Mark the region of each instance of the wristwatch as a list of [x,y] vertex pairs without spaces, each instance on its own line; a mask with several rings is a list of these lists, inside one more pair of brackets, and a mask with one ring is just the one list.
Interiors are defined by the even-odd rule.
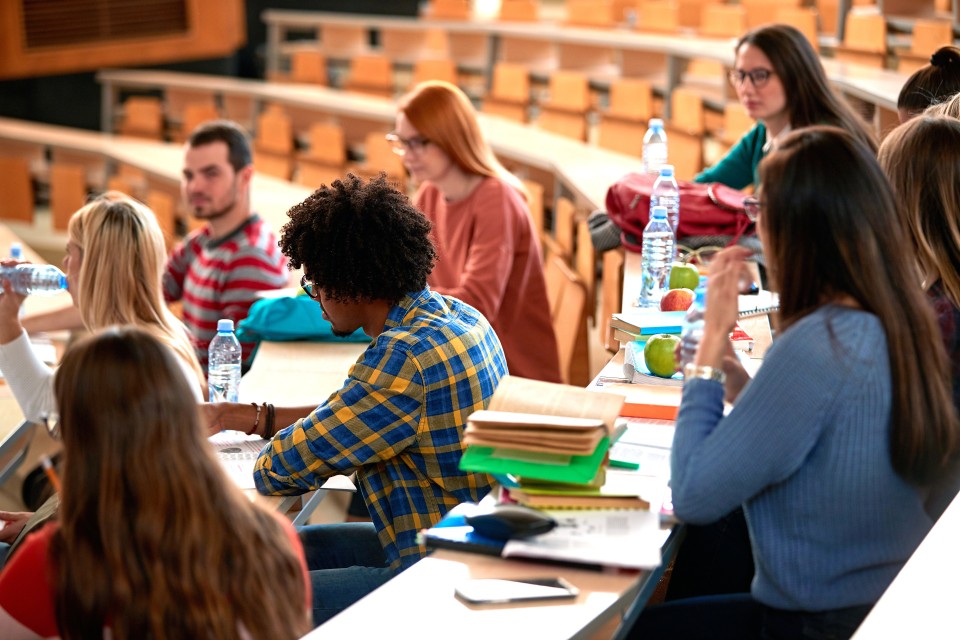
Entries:
[[685,380],[696,379],[702,379],[714,381],[724,385],[726,380],[726,375],[721,369],[703,365],[697,365],[690,363],[684,366],[683,372]]

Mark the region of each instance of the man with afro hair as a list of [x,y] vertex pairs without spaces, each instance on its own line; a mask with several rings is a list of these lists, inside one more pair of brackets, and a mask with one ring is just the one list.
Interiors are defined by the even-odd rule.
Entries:
[[416,541],[418,531],[436,524],[449,509],[463,501],[478,501],[490,490],[488,476],[459,470],[466,419],[473,411],[485,408],[507,367],[501,343],[486,319],[474,307],[431,291],[425,284],[436,258],[429,222],[403,194],[390,187],[383,176],[366,182],[350,174],[321,188],[288,212],[289,220],[281,230],[280,246],[293,269],[303,267],[302,288],[318,302],[336,334],[348,335],[360,327],[373,341],[349,371],[344,386],[315,408],[272,408],[258,424],[253,405],[233,405],[220,425],[249,431],[251,426],[269,438],[274,424],[285,425],[260,455],[254,472],[258,490],[266,494],[285,495],[305,493],[318,487],[329,476],[354,473],[373,522],[314,525],[300,530],[312,579],[315,624],[322,623],[421,558],[425,551]]

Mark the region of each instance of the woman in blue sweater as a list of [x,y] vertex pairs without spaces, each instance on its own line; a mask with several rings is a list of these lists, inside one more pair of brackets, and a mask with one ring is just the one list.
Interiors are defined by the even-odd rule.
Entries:
[[[790,133],[761,165],[758,230],[781,306],[776,322],[780,334],[754,379],[740,389],[722,373],[731,353],[728,336],[737,319],[737,280],[748,251],[733,246],[712,261],[704,333],[694,361],[687,369],[672,455],[673,506],[685,522],[707,523],[743,504],[756,566],[750,594],[676,601],[644,612],[634,630],[636,637],[747,638],[849,637],[916,548],[956,490],[955,473],[960,434],[951,395],[949,366],[932,309],[916,282],[915,262],[902,248],[904,234],[891,189],[870,149],[839,128],[813,127]],[[736,399],[733,410],[724,417],[724,392]]]
[[735,66],[730,73],[730,80],[748,114],[758,122],[718,163],[696,176],[696,182],[718,182],[739,190],[756,183],[755,174],[760,160],[767,154],[773,141],[793,129],[818,124],[834,125],[846,130],[875,151],[876,143],[866,124],[830,86],[817,54],[803,34],[793,27],[786,25],[768,25],[749,32],[737,42]]

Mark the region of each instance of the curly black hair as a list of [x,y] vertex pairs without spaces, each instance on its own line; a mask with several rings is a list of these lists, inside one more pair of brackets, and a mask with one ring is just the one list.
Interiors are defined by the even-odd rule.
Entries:
[[303,267],[307,277],[329,297],[342,302],[385,300],[396,304],[405,294],[422,290],[438,256],[430,238],[431,224],[405,195],[391,187],[382,172],[379,177],[365,182],[353,174],[318,189],[305,200],[288,211],[289,221],[281,228],[280,249],[288,257],[291,270]]

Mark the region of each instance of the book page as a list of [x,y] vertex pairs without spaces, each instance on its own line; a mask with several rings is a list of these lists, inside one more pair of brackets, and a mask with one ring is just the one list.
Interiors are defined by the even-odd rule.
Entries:
[[489,410],[571,417],[593,418],[601,420],[609,431],[616,420],[625,397],[618,395],[594,392],[574,386],[530,380],[509,375],[502,378],[490,402]]
[[223,469],[234,483],[241,489],[255,489],[253,474],[255,465],[260,453],[268,441],[256,435],[250,436],[238,431],[223,431],[208,438],[213,447]]
[[547,533],[528,539],[507,541],[502,553],[502,557],[517,557],[536,558],[639,569],[657,568],[661,563],[661,549],[671,531],[660,529],[658,513],[647,510],[620,510],[602,509],[579,511],[545,511],[558,522],[558,526]]

